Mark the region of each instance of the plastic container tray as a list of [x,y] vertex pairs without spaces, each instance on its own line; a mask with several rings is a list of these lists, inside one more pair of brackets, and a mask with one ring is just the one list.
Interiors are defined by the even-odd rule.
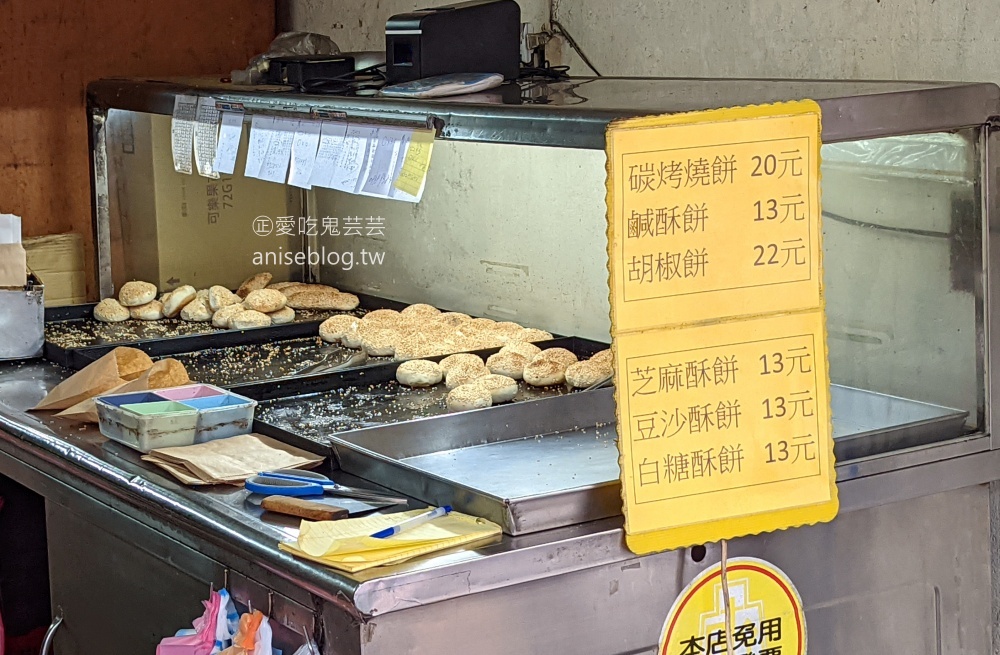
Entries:
[[256,402],[252,400],[210,385],[196,384],[152,391],[102,396],[96,399],[100,428],[103,435],[145,453],[157,448],[183,446],[250,433]]

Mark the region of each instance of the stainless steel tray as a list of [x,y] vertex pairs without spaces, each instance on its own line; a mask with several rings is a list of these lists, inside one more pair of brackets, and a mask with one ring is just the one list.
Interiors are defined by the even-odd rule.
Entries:
[[[517,535],[619,515],[621,504],[612,388],[585,392],[341,433],[330,439],[343,470],[432,504],[449,504],[461,511],[486,518],[500,524],[508,534]],[[957,437],[963,432],[966,412],[841,386],[832,385],[832,402],[836,457],[840,461]]]

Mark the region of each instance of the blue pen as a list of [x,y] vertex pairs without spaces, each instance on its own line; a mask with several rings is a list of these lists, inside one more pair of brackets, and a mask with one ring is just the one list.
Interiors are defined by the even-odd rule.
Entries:
[[396,525],[379,531],[371,535],[372,538],[382,539],[390,537],[440,517],[446,515],[452,511],[451,506],[442,506],[404,521]]

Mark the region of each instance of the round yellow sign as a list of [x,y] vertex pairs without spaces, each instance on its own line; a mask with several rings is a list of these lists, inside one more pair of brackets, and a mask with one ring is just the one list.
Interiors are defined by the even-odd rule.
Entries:
[[[754,558],[732,558],[726,563],[731,613],[731,635],[729,640],[734,655],[804,655],[806,651],[806,625],[800,597],[790,579],[781,571],[767,562]],[[683,591],[671,608],[661,634],[659,648],[659,655],[729,655],[725,635],[725,617],[720,563],[699,574]]]

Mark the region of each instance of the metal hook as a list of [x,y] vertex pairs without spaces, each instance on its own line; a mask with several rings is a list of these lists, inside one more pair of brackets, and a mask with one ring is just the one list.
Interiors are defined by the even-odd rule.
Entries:
[[273,601],[274,595],[273,590],[268,590],[268,608],[267,617],[271,617],[273,613]]
[[315,647],[312,639],[309,635],[304,624],[301,628],[303,635],[305,639],[305,644],[310,652],[314,655],[321,655]]

